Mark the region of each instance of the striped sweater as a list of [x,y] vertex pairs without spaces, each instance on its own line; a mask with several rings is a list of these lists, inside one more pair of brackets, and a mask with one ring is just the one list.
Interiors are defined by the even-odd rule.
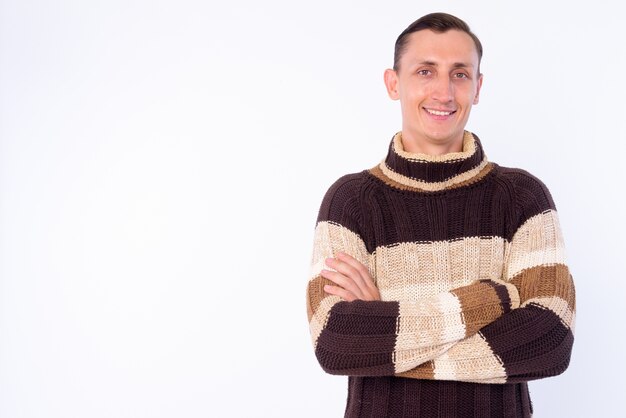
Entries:
[[[327,373],[350,376],[345,417],[527,417],[533,414],[526,381],[560,374],[567,368],[573,341],[575,306],[574,286],[564,256],[563,241],[554,203],[542,181],[522,170],[502,167],[487,160],[477,136],[465,131],[462,151],[438,156],[409,153],[403,150],[400,132],[393,137],[386,158],[374,168],[340,178],[330,187],[322,202],[315,230],[311,272],[307,288],[307,312],[316,358]],[[380,292],[382,301],[344,301],[323,291],[324,284],[334,284],[320,275],[326,259],[340,251],[350,254],[368,268]]]

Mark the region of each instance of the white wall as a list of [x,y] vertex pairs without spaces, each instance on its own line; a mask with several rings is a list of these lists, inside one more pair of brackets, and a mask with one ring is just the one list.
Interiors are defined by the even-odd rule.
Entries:
[[577,338],[570,368],[564,375],[530,384],[538,417],[619,417],[626,372],[623,341],[624,297],[624,190],[626,96],[623,12],[620,2],[437,2],[436,10],[416,1],[397,1],[392,7],[380,1],[242,1],[236,2],[117,0],[96,2],[0,0],[0,417],[333,417],[343,415],[347,379],[325,375],[316,363],[309,340],[304,298],[315,218],[324,191],[339,175],[371,167],[384,157],[390,136],[399,129],[399,105],[386,99],[381,72],[391,64],[394,38],[415,18],[432,11],[448,11],[466,19],[484,43],[482,102],[475,108],[468,128],[479,134],[491,161],[532,171],[550,187],[559,209],[578,294]]

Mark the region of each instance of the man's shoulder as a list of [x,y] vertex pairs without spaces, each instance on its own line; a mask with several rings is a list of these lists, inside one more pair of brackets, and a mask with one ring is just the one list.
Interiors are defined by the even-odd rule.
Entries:
[[508,186],[508,190],[512,194],[512,198],[516,203],[525,212],[540,212],[551,209],[555,209],[555,205],[549,190],[543,181],[533,174],[526,170],[519,168],[504,167],[497,164],[496,174],[499,179]]
[[363,170],[358,172],[346,174],[340,177],[331,184],[326,193],[328,195],[329,193],[333,195],[337,193],[347,193],[352,194],[357,193],[359,189],[367,177],[368,170]]
[[503,180],[510,183],[516,188],[526,189],[530,191],[534,190],[538,192],[549,192],[544,182],[535,175],[524,169],[520,168],[505,167],[497,164],[493,164],[497,166],[497,175]]
[[333,182],[328,189],[325,194],[321,204],[318,220],[336,220],[343,217],[346,213],[350,213],[354,216],[356,211],[360,211],[359,204],[359,194],[363,184],[366,180],[368,175],[366,170],[362,171],[343,175]]

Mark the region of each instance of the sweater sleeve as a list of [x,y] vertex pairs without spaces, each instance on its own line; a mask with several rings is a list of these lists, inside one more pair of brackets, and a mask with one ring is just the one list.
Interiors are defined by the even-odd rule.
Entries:
[[443,354],[399,376],[425,379],[453,380],[486,383],[511,383],[532,380],[561,374],[568,367],[572,348],[575,317],[575,290],[573,280],[565,261],[564,244],[556,210],[552,199],[547,189],[538,179],[520,170],[514,170],[518,225],[505,249],[505,263],[502,280],[515,286],[519,291],[521,306],[482,328],[479,332],[460,341]]
[[417,301],[342,301],[339,297],[325,293],[323,289],[324,285],[332,283],[319,274],[325,266],[325,259],[341,251],[351,255],[366,266],[375,278],[372,266],[373,257],[366,245],[358,201],[359,175],[349,175],[338,180],[327,192],[321,206],[315,230],[311,272],[307,288],[307,310],[311,336],[317,359],[324,370],[332,374],[373,376],[392,375],[410,370],[441,355],[456,343],[475,333],[481,328],[519,306],[519,295],[515,286],[500,280],[481,280],[459,288]]

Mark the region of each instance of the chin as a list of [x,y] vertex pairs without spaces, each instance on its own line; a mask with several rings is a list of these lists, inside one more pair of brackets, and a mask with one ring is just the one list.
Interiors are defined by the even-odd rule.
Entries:
[[445,144],[453,141],[453,139],[454,135],[450,133],[434,133],[430,135],[429,136],[429,137],[433,143],[440,144]]

